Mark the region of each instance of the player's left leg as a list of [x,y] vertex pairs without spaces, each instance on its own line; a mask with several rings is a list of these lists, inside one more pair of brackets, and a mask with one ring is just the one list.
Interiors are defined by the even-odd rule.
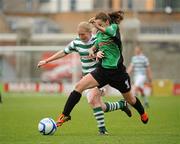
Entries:
[[99,134],[102,135],[106,135],[108,134],[105,124],[104,112],[101,107],[100,97],[102,92],[96,87],[91,89],[86,90],[86,94],[88,102],[93,110],[93,114],[97,122],[97,126],[99,130]]
[[79,101],[81,97],[81,94],[84,90],[95,87],[99,85],[97,81],[93,78],[91,74],[88,74],[85,76],[76,84],[75,89],[76,90],[73,90],[68,98],[64,107],[63,113],[59,116],[57,122],[57,126],[61,126],[62,124],[70,119],[70,114],[74,107]]
[[144,109],[144,108],[138,98],[132,95],[133,94],[129,91],[121,94],[123,95],[123,96],[129,104],[130,104],[137,110],[141,117],[141,120],[145,125],[148,121],[148,116]]
[[132,96],[131,87],[130,78],[128,74],[126,73],[122,73],[124,74],[119,75],[117,71],[116,76],[115,74],[113,78],[112,76],[112,80],[110,84],[110,85],[120,91],[127,102],[131,105],[137,110],[141,117],[141,119],[143,123],[147,123],[148,121],[148,117],[144,110],[144,108],[138,98],[133,95]]

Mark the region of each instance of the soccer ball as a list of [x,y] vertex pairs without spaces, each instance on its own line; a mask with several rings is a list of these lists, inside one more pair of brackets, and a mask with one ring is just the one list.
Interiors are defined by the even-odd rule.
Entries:
[[55,132],[57,128],[55,121],[51,118],[44,118],[41,120],[40,121],[38,125],[38,128],[39,132],[43,135],[53,135]]

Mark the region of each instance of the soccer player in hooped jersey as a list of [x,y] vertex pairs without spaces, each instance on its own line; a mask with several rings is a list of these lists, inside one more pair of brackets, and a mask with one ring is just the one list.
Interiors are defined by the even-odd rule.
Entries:
[[134,83],[132,87],[132,90],[135,96],[138,92],[139,91],[144,100],[144,105],[145,107],[149,107],[149,105],[148,101],[147,96],[144,91],[144,88],[145,82],[151,83],[152,79],[152,73],[150,65],[149,60],[143,53],[142,49],[138,46],[136,46],[134,50],[135,54],[132,58],[131,61],[130,66],[129,64],[128,70],[127,70],[129,74],[133,72],[133,79]]
[[148,121],[148,116],[144,109],[144,108],[138,98],[132,95],[131,90],[130,78],[123,63],[122,47],[118,24],[123,20],[123,12],[121,11],[111,13],[107,14],[103,12],[98,13],[94,18],[89,21],[98,29],[97,39],[94,45],[89,53],[93,56],[97,49],[97,57],[101,59],[95,70],[90,73],[86,75],[76,84],[75,89],[71,93],[66,102],[64,109],[57,122],[57,126],[61,126],[62,124],[70,119],[70,114],[74,107],[79,101],[81,97],[83,91],[89,88],[96,87],[100,88],[108,84],[114,88],[120,91],[123,96],[128,103],[137,110],[140,115],[141,120],[145,125]]
[[[39,67],[40,67],[48,63],[57,59],[59,59],[73,52],[77,52],[80,56],[80,58],[82,66],[82,72],[84,76],[96,69],[97,62],[94,57],[90,57],[89,54],[89,49],[95,44],[96,40],[96,36],[92,35],[91,28],[90,24],[87,22],[81,22],[78,26],[77,30],[78,34],[78,37],[72,41],[70,43],[64,50],[61,50],[45,60],[39,61],[38,66]],[[130,117],[131,117],[131,112],[128,108],[127,103],[123,100],[122,100],[115,102],[111,102],[103,103],[102,98],[102,90],[101,90],[96,87],[95,88],[89,89],[88,89],[86,93],[88,102],[92,108],[93,110],[94,116],[97,122],[97,125],[99,129],[99,133],[102,134],[108,134],[108,133],[105,126],[104,117],[104,112],[108,112],[121,109],[123,111]]]

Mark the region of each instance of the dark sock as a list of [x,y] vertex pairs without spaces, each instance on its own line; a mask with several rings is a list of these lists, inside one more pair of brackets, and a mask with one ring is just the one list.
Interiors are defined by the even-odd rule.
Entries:
[[71,112],[74,107],[79,101],[81,97],[81,94],[78,92],[74,90],[75,91],[72,91],[66,102],[66,104],[65,104],[63,113],[65,116],[69,116]]
[[137,110],[140,115],[144,114],[144,109],[141,103],[137,97],[136,98],[136,103],[133,105],[132,106]]

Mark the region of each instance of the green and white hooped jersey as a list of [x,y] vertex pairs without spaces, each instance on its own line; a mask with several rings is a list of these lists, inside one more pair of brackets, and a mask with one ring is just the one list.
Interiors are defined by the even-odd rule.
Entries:
[[131,64],[133,65],[133,72],[134,76],[141,75],[145,75],[146,77],[146,69],[148,65],[149,67],[149,62],[148,58],[144,55],[136,55],[138,56],[133,56],[131,60]]
[[96,36],[92,36],[90,40],[86,43],[81,41],[79,37],[78,37],[71,42],[69,44],[64,50],[64,52],[68,54],[73,52],[77,52],[79,53],[82,66],[82,69],[83,75],[87,74],[94,70],[96,68],[96,64],[97,64],[96,60],[89,57],[89,53],[88,50],[94,45],[96,40]]

